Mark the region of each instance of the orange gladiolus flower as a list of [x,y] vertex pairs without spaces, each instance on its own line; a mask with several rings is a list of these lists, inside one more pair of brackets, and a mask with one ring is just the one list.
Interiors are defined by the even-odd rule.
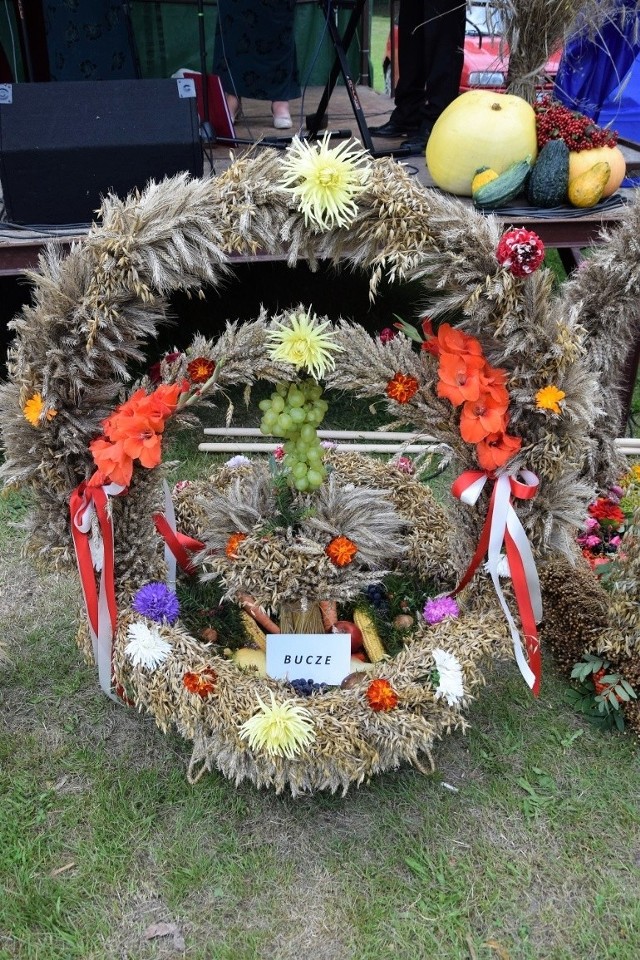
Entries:
[[483,357],[481,345],[477,339],[446,323],[442,323],[439,328],[437,335],[438,341],[442,352],[469,355],[473,355],[479,357]]
[[506,371],[499,368],[494,368],[489,364],[485,362],[485,366],[480,375],[480,382],[482,391],[490,394],[496,403],[508,406],[509,402],[509,395],[506,386]]
[[200,673],[194,672],[188,672],[183,675],[183,683],[186,689],[191,693],[199,696],[204,699],[214,692],[217,679],[217,675],[213,669],[209,668],[204,668]]
[[[98,470],[105,482],[113,482],[126,487],[130,483],[133,470],[133,459],[125,453],[121,442],[112,443],[104,437],[100,437],[90,443],[89,447]],[[91,483],[93,487],[98,483]]]
[[407,403],[415,394],[419,387],[418,381],[414,377],[397,372],[394,376],[387,384],[386,392],[390,399],[402,404]]
[[394,709],[398,705],[399,699],[397,694],[387,679],[376,679],[371,682],[367,688],[366,694],[369,705],[371,709],[377,712],[386,712]]
[[154,431],[150,425],[148,419],[143,416],[135,416],[128,419],[128,423],[122,425],[120,433],[122,437],[121,441],[124,452],[133,459],[139,459],[141,465],[147,468],[152,468],[159,465],[162,459],[161,444],[161,434]]
[[503,465],[513,456],[517,453],[521,446],[522,442],[521,438],[512,436],[502,432],[498,432],[490,434],[477,444],[476,451],[479,464],[482,469],[492,471]]
[[238,546],[243,540],[247,538],[247,535],[243,533],[238,532],[231,535],[228,539],[225,549],[226,556],[230,559],[235,559],[237,556],[237,550]]
[[215,362],[209,358],[203,357],[199,357],[189,362],[187,369],[188,375],[192,383],[205,383],[213,374],[215,370]]
[[348,538],[344,536],[338,536],[330,541],[325,550],[325,552],[334,565],[338,567],[343,567],[349,565],[353,560],[358,551],[357,545]]
[[437,396],[448,399],[455,407],[464,402],[477,400],[480,394],[480,373],[484,366],[484,361],[482,357],[440,352],[439,381],[437,385]]
[[488,393],[484,393],[475,402],[468,402],[464,404],[460,421],[460,432],[463,439],[469,443],[478,443],[490,434],[502,432],[506,427],[505,415],[508,407],[508,398],[505,404],[497,404]]

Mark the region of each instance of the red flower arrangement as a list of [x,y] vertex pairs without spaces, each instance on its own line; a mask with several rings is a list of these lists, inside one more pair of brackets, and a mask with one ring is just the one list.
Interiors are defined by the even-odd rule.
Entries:
[[371,709],[377,712],[387,712],[396,708],[399,701],[398,695],[389,682],[385,679],[376,679],[371,682],[367,688],[366,693],[367,700]]
[[343,567],[349,565],[353,560],[358,550],[357,546],[348,538],[344,536],[338,536],[330,541],[325,550],[325,552],[333,564],[338,567]]
[[407,403],[415,394],[419,387],[418,381],[412,376],[397,372],[391,380],[387,383],[386,392],[389,398],[401,404]]
[[212,376],[215,370],[215,362],[209,358],[203,357],[199,357],[190,361],[187,367],[187,371],[190,381],[195,384],[204,383]]
[[626,516],[617,503],[606,497],[599,497],[588,506],[588,513],[593,517],[601,524],[610,524],[616,526],[623,524],[626,520]]
[[237,556],[237,550],[238,546],[243,540],[247,538],[246,534],[238,532],[230,536],[225,547],[225,554],[230,559],[235,559]]
[[499,263],[517,277],[525,277],[532,273],[540,266],[544,259],[545,251],[544,244],[538,235],[523,228],[506,231],[502,236],[499,242],[496,253]]
[[[506,386],[506,374],[504,370],[493,367],[485,360],[479,340],[444,322],[439,328],[437,334],[427,334],[431,353],[439,357],[437,395],[447,399],[456,407],[461,406],[460,431],[462,437],[466,442],[475,444],[478,463],[484,470],[493,471],[508,461],[521,447],[521,438],[507,434],[509,396]],[[423,332],[427,332],[423,323]]]
[[166,421],[176,410],[180,395],[189,388],[187,382],[179,384],[161,385],[149,395],[141,388],[102,422],[103,435],[90,443],[89,448],[92,454],[97,470],[89,482],[89,486],[102,486],[110,481],[126,487],[130,484],[135,460],[148,469],[158,466],[161,461],[161,438]]
[[183,675],[183,683],[186,689],[191,693],[199,696],[203,699],[207,697],[214,692],[217,679],[217,675],[212,668],[206,667],[200,673],[194,672],[188,672]]

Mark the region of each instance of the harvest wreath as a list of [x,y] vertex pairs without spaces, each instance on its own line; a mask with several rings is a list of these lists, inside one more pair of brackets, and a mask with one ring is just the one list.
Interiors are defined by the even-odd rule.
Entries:
[[[596,485],[624,472],[612,441],[617,431],[614,373],[638,329],[637,204],[629,206],[622,228],[558,294],[542,265],[543,247],[536,235],[516,228],[501,236],[498,222],[413,181],[404,167],[387,159],[372,161],[351,143],[333,149],[326,138],[316,146],[295,141],[285,156],[270,150],[236,159],[224,174],[204,181],[173,178],[123,200],[109,196],[86,240],[64,257],[50,247],[33,279],[33,300],[12,323],[15,334],[1,397],[5,484],[29,485],[35,498],[28,548],[62,565],[77,557],[90,624],[79,640],[95,656],[104,689],[151,712],[163,730],[173,724],[194,743],[190,779],[215,766],[231,778],[298,792],[346,788],[403,762],[419,765],[436,738],[465,723],[461,711],[482,679],[480,664],[513,644],[524,679],[537,693],[541,671],[536,626],[541,614],[538,574],[558,554],[584,564],[574,538]],[[382,277],[422,279],[430,318],[375,338],[357,323],[316,317],[307,305],[243,324],[229,323],[217,339],[198,338],[182,353],[162,360],[155,384],[147,377],[130,388],[130,367],[167,315],[167,294],[219,283],[229,269],[228,255],[259,249],[297,259],[345,261],[370,272],[372,297]],[[285,440],[280,464],[230,462],[205,482],[176,484],[174,505],[162,460],[162,437],[227,388],[263,380],[276,386],[262,406],[263,431]],[[459,473],[451,503],[437,504],[425,485],[395,465],[320,448],[315,431],[326,410],[323,387],[384,401],[396,423],[408,423],[444,444]],[[304,676],[266,677],[260,651],[265,633],[313,631],[351,617],[359,622],[373,661],[326,690]],[[248,635],[204,639],[188,632],[179,594],[194,571],[242,614]],[[376,610],[378,600],[403,603],[408,594],[411,626]]]

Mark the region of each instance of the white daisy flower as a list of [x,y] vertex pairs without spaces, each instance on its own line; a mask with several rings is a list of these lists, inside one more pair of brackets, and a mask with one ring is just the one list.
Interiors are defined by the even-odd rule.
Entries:
[[437,647],[432,652],[439,680],[435,695],[437,699],[443,697],[447,700],[448,706],[455,706],[464,696],[463,676],[461,665],[455,656]]
[[141,666],[150,670],[156,669],[168,656],[172,649],[171,645],[163,639],[158,630],[141,621],[137,621],[129,625],[127,633],[128,639],[125,649],[125,654],[134,666]]

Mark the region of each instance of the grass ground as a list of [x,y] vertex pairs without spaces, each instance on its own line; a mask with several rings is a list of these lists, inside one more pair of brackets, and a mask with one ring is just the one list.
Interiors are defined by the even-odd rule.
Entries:
[[[19,494],[0,497],[0,633],[11,646],[12,661],[0,674],[0,960],[143,960],[181,956],[197,960],[433,960],[634,960],[640,953],[640,771],[637,742],[625,734],[602,734],[573,712],[566,699],[566,686],[547,660],[542,697],[533,701],[512,665],[500,665],[469,713],[470,732],[449,737],[437,747],[437,773],[427,777],[407,768],[382,776],[345,798],[324,796],[296,800],[229,783],[213,773],[191,788],[184,777],[190,749],[177,735],[162,736],[151,720],[110,702],[98,690],[94,670],[84,665],[73,642],[79,600],[74,578],[37,571],[20,557],[20,536],[15,528],[28,506]],[[190,455],[191,471],[205,470],[208,457]],[[362,415],[340,406],[342,417]]]

